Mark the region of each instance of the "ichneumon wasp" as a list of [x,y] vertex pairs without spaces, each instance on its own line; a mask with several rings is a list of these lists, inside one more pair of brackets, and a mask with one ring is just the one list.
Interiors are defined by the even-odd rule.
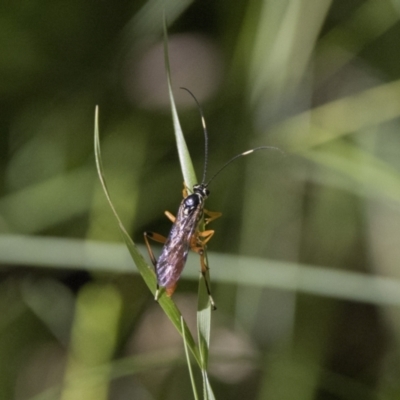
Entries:
[[[203,174],[201,183],[194,185],[191,191],[184,183],[183,198],[175,218],[169,211],[164,212],[173,225],[167,238],[157,233],[151,232],[144,232],[145,243],[157,277],[157,288],[154,300],[158,300],[161,287],[165,288],[166,294],[170,297],[174,292],[188,256],[189,249],[200,255],[201,272],[204,278],[211,306],[215,311],[216,307],[211,294],[210,285],[207,278],[208,267],[205,255],[206,245],[213,235],[215,230],[208,230],[200,231],[199,226],[204,215],[204,227],[223,214],[219,212],[211,212],[203,208],[210,193],[208,187],[217,175],[231,163],[238,158],[249,155],[258,150],[270,149],[281,150],[275,147],[265,146],[257,147],[234,156],[227,162],[206,182],[206,177],[208,157],[208,135],[204,116],[200,105],[195,96],[187,88],[181,88],[187,91],[194,99],[199,109],[205,138],[205,158]],[[150,245],[149,239],[164,244],[158,260],[154,255]]]

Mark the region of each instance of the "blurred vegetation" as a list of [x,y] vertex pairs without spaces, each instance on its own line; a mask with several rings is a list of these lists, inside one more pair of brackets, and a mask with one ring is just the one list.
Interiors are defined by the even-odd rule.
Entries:
[[[171,120],[162,48],[162,14],[164,6],[168,21],[172,80],[182,126],[199,178],[204,162],[204,141],[196,103],[178,87],[188,87],[202,103],[209,130],[209,177],[232,155],[260,145],[278,146],[287,153],[283,158],[278,152],[259,152],[230,166],[211,185],[207,208],[224,214],[211,225],[216,232],[208,247],[214,298],[219,306],[213,317],[210,357],[210,378],[217,399],[398,399],[400,395],[400,68],[400,2],[396,0],[221,1],[151,0],[146,2],[42,1],[0,3],[0,189],[0,264],[0,399],[185,399],[193,397],[181,340],[145,286],[127,252],[96,175],[93,148],[94,107],[99,104],[103,162],[114,204],[135,242],[142,245],[144,229],[167,234],[170,226],[163,210],[176,211],[182,197],[182,181]],[[188,323],[194,325],[199,261],[192,254],[174,297]]]

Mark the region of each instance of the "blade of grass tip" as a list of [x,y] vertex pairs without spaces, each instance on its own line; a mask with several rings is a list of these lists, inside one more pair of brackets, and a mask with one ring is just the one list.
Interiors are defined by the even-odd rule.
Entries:
[[[102,161],[100,144],[99,135],[99,123],[98,125],[99,109],[96,105],[95,114],[95,136],[94,140],[95,146],[95,154],[96,166],[99,178],[105,195],[108,203],[117,221],[125,242],[129,244],[128,247],[134,259],[135,263],[146,264],[145,272],[147,277],[147,271],[149,271],[149,268],[145,262],[139,251],[136,247],[130,236],[126,230],[120,219],[118,214],[112,202],[105,179],[103,166]],[[153,282],[155,286],[155,274],[153,273]],[[138,267],[140,272],[142,272],[139,267]]]
[[187,145],[184,138],[177,111],[172,89],[170,64],[169,59],[167,26],[165,13],[163,17],[164,37],[164,54],[169,96],[171,105],[171,110],[175,135],[180,163],[185,185],[191,189],[197,182],[193,164],[191,160]]
[[[152,293],[155,294],[156,286],[156,277],[154,271],[146,262],[123,225],[115,208],[112,202],[105,179],[102,161],[99,134],[99,128],[98,119],[99,111],[98,106],[96,106],[95,115],[95,123],[94,146],[96,165],[99,178],[104,192],[110,207],[117,221],[125,243],[142,277]],[[186,324],[181,324],[181,314],[172,299],[166,296],[162,296],[159,300],[159,303],[166,314],[181,335],[186,337],[186,341],[197,363],[201,366],[201,361],[198,350],[192,335]]]
[[[184,333],[183,338],[184,346],[189,372],[191,383],[192,385],[193,393],[195,400],[198,400],[198,395],[196,385],[194,379],[191,363],[190,356],[188,350],[186,338],[185,334]],[[184,325],[185,323],[183,317],[181,317],[181,327],[183,332],[185,332]]]

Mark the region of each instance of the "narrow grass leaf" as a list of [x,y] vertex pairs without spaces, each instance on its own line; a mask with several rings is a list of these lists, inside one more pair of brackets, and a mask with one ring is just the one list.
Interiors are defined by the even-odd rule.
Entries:
[[198,343],[200,355],[202,363],[202,369],[206,370],[208,363],[208,351],[210,343],[211,319],[211,310],[209,298],[204,277],[201,275],[200,277],[198,293],[197,325],[198,333]]
[[173,94],[171,79],[171,74],[169,58],[167,26],[165,16],[164,18],[164,54],[167,77],[168,89],[171,105],[171,110],[176,141],[181,168],[185,183],[190,190],[197,182],[197,180],[192,161],[184,137],[180,123]]
[[206,399],[213,399],[215,398],[209,381],[207,371],[210,340],[211,322],[211,314],[212,312],[208,294],[204,277],[201,274],[199,284],[198,309],[197,314],[198,343],[202,367],[203,388],[204,398]]
[[215,400],[215,396],[212,389],[211,385],[209,381],[208,375],[206,370],[203,370],[202,372],[204,387],[204,398],[207,400]]
[[[189,373],[191,382],[194,396],[195,400],[198,400],[198,395],[196,386],[193,374],[190,357],[188,350],[188,348],[185,334],[183,334],[183,339],[185,352]],[[181,319],[181,323],[182,331],[185,332],[184,327],[184,321],[182,317]]]

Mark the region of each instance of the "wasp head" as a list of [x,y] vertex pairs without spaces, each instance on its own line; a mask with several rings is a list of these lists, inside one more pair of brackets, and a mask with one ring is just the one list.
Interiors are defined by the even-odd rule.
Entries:
[[210,193],[210,192],[205,184],[197,184],[193,186],[193,193],[201,196],[204,200],[207,199]]

